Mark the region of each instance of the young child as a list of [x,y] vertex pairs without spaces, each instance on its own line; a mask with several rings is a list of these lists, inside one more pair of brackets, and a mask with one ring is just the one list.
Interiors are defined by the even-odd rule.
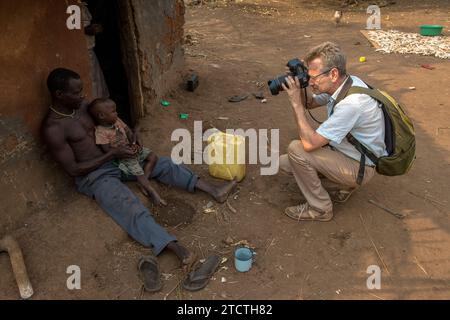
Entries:
[[[95,120],[97,124],[95,132],[95,136],[96,144],[100,146],[104,152],[108,152],[110,148],[115,148],[125,146],[130,146],[135,152],[135,158],[123,159],[118,160],[118,166],[121,171],[128,175],[136,176],[138,182],[142,187],[147,195],[158,205],[167,205],[166,201],[161,198],[148,181],[151,169],[152,159],[155,155],[147,148],[143,147],[136,143],[134,134],[130,129],[118,116],[116,110],[116,104],[110,99],[99,98],[91,102],[88,111]],[[148,161],[142,169],[140,163],[146,160]]]

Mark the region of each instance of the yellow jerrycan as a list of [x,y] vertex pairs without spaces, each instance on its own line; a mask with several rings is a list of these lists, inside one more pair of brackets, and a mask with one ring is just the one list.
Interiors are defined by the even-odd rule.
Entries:
[[246,169],[245,158],[245,137],[238,135],[230,134],[219,131],[217,131],[208,138],[208,149],[207,154],[209,169],[209,174],[214,177],[227,180],[231,180],[236,179],[239,183],[245,176]]

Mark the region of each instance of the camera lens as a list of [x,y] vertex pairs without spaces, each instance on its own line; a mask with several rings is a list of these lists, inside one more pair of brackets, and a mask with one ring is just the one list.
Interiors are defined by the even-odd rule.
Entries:
[[286,76],[284,75],[272,80],[269,80],[268,83],[269,88],[272,95],[278,95],[280,91],[283,91],[282,83],[284,83],[286,86]]

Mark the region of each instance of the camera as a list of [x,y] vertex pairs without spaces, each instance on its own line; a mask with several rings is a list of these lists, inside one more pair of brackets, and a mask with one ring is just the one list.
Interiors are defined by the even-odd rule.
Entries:
[[310,77],[309,77],[307,68],[299,59],[295,58],[288,61],[287,65],[290,71],[288,75],[284,75],[280,76],[275,79],[268,81],[268,85],[272,95],[278,95],[279,91],[283,91],[282,84],[283,83],[287,86],[286,79],[287,76],[297,77],[299,80],[301,88],[306,88],[308,85]]

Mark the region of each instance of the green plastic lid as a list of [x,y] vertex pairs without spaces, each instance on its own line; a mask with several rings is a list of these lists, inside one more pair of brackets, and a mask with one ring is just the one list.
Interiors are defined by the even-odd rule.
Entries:
[[179,117],[181,118],[179,119],[188,119],[189,115],[185,113],[180,113]]

